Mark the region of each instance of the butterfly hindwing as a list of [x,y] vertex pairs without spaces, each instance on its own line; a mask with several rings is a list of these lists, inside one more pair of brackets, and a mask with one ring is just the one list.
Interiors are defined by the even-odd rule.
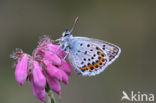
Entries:
[[87,41],[92,43],[96,45],[98,45],[98,46],[101,50],[105,51],[108,57],[109,57],[109,61],[108,64],[110,64],[117,59],[121,52],[121,49],[117,46],[111,43],[104,41],[96,39],[89,38],[85,37],[74,37],[78,39]]
[[109,58],[107,55],[106,51],[104,51],[96,44],[86,40],[82,39],[81,39],[74,37],[73,39],[73,43],[71,43],[71,47],[75,47],[71,49],[69,54],[68,57],[69,61],[73,67],[75,71],[79,74],[83,75],[84,76],[92,76],[100,73],[101,72],[108,66]]

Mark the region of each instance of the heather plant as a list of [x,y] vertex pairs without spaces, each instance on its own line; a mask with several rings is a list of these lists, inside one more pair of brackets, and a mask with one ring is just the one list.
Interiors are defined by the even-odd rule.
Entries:
[[16,60],[15,69],[15,78],[18,83],[22,86],[23,85],[25,81],[29,81],[31,85],[34,96],[43,102],[49,101],[45,99],[46,95],[48,97],[50,101],[54,103],[55,101],[54,97],[52,93],[54,92],[58,94],[59,96],[61,93],[61,89],[60,82],[63,82],[64,84],[68,84],[68,76],[72,75],[71,74],[71,70],[69,66],[65,60],[64,61],[64,56],[65,58],[66,54],[62,52],[58,45],[53,44],[51,39],[48,37],[43,37],[38,44],[38,45],[33,51],[32,55],[25,53],[20,49],[16,49],[16,50],[12,55],[11,53],[11,58],[15,59]]

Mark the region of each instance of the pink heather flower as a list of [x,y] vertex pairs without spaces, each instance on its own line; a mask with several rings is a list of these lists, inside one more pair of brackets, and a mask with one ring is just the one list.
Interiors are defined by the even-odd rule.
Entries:
[[46,93],[45,92],[45,87],[46,83],[49,85],[50,89],[58,94],[62,93],[61,92],[61,87],[59,83],[59,82],[63,82],[64,84],[68,84],[68,76],[71,75],[71,70],[69,66],[65,60],[63,60],[63,57],[65,57],[65,53],[62,52],[58,45],[56,45],[52,44],[50,38],[46,37],[40,40],[39,44],[36,49],[34,49],[32,56],[28,55],[29,54],[24,53],[20,50],[16,51],[12,57],[12,58],[17,59],[15,74],[16,81],[22,86],[25,80],[29,80],[31,84],[33,93],[37,98],[44,102]]
[[38,53],[45,59],[51,62],[52,64],[60,66],[61,64],[61,60],[57,55],[52,52],[44,50],[38,50]]
[[58,69],[61,69],[67,73],[69,75],[71,75],[72,71],[70,67],[65,60],[63,60],[61,61],[62,65],[58,67],[60,68]]
[[33,67],[32,73],[34,84],[38,87],[44,89],[46,84],[46,79],[42,72],[42,68],[41,67],[37,61],[32,61],[32,69]]
[[61,51],[61,47],[60,49],[58,45],[54,45],[54,44],[49,43],[48,42],[47,47],[50,51],[55,53],[55,51],[57,55],[63,57],[66,55],[66,54]]
[[60,70],[60,72],[62,76],[62,81],[64,84],[68,84],[68,75],[62,70]]
[[35,85],[33,78],[31,81],[32,91],[34,95],[35,96],[43,102],[45,101],[45,89],[39,87]]
[[15,72],[15,77],[17,82],[21,85],[23,85],[23,84],[27,77],[27,71],[28,59],[28,55],[23,53],[21,53],[17,56],[19,56],[17,62]]
[[42,63],[45,71],[47,75],[51,78],[58,79],[56,80],[62,81],[62,75],[58,68],[53,65],[48,61],[47,60],[43,60]]
[[50,61],[44,60],[43,59],[42,64],[45,66],[43,66],[47,76],[49,77],[47,78],[53,78],[63,82],[64,84],[68,84],[68,77],[66,73],[64,73],[66,72],[62,70],[57,68],[57,67],[54,66],[50,63],[48,62]]
[[47,81],[51,89],[58,94],[60,94],[61,90],[61,87],[59,83],[56,79],[51,78],[47,76]]

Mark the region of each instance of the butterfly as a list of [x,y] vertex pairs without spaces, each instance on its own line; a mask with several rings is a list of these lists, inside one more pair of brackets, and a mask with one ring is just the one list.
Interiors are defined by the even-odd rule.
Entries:
[[62,33],[62,37],[59,39],[58,40],[62,51],[66,53],[69,61],[75,72],[80,75],[85,76],[94,76],[100,73],[114,61],[118,58],[121,52],[121,49],[117,46],[111,43],[101,40],[85,37],[73,37],[73,35],[71,33],[78,19],[78,17],[77,17],[71,30],[70,31],[66,30]]

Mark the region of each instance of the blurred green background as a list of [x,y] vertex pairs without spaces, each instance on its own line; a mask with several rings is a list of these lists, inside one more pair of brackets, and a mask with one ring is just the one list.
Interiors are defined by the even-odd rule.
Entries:
[[[10,53],[16,48],[21,48],[26,52],[31,54],[31,53],[36,46],[40,36],[45,35],[49,35],[52,39],[56,39],[60,37],[62,32],[67,28],[71,28],[71,27],[76,16],[79,16],[79,22],[74,31],[74,36],[85,36],[100,39],[111,42],[121,47],[122,52],[119,58],[101,74],[94,77],[86,77],[78,76],[73,72],[70,77],[68,85],[61,84],[62,86],[62,103],[121,103],[122,91],[126,91],[128,94],[132,91],[144,93],[152,93],[156,95],[156,33],[156,2],[151,0],[138,0],[133,1],[131,0],[123,1],[111,0],[109,1],[101,0],[41,0],[0,0],[0,103],[42,103],[34,97],[29,83],[25,83],[22,87],[18,85],[15,79],[14,75],[13,60],[9,58]],[[127,101],[123,101],[123,103],[127,103]]]

